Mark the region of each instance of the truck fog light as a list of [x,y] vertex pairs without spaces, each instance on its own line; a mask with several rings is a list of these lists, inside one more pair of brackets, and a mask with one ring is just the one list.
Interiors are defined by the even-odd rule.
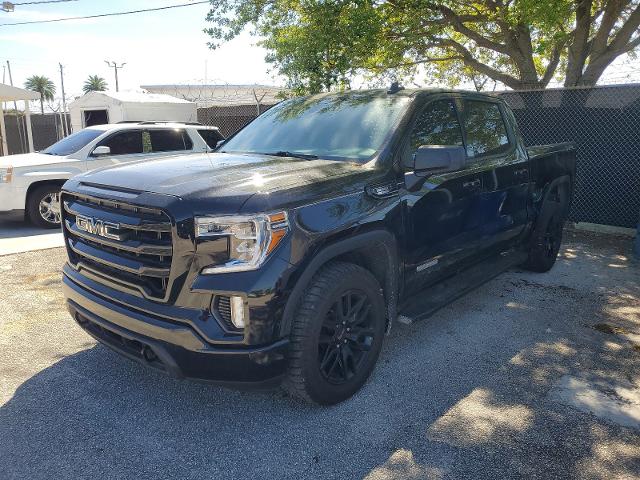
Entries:
[[245,328],[245,312],[244,301],[242,297],[238,296],[231,296],[231,320],[235,327],[240,328]]

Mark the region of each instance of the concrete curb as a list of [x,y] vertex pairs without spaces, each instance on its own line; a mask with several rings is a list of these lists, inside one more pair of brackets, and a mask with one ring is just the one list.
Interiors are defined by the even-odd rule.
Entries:
[[607,225],[598,224],[583,222],[567,222],[567,226],[572,229],[579,231],[607,234],[628,237],[632,238],[636,237],[637,233],[636,229]]

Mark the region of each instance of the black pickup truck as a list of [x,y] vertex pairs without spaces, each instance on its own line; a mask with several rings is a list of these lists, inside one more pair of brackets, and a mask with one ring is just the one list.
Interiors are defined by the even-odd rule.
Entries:
[[172,157],[97,170],[71,179],[63,186],[63,226],[69,258],[64,268],[64,291],[71,315],[91,336],[122,354],[177,377],[243,386],[283,385],[292,394],[318,404],[332,404],[350,397],[363,385],[375,366],[385,335],[397,321],[407,323],[424,317],[515,264],[540,273],[549,270],[556,260],[575,179],[575,151],[570,144],[525,148],[511,109],[498,98],[484,94],[439,90],[407,90],[395,87],[389,90],[348,91],[287,100],[267,111],[209,154]]

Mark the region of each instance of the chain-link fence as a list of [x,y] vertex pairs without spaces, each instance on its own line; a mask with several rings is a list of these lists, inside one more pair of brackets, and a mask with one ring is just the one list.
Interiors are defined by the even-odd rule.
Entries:
[[[63,118],[61,114],[53,113],[49,114],[30,114],[33,137],[34,149],[37,151],[42,150],[64,137]],[[28,152],[26,121],[24,114],[20,113],[19,115],[11,114],[5,114],[4,118],[6,127],[7,143],[9,154],[19,154]],[[70,125],[70,119],[66,114],[67,130]]]
[[217,126],[225,137],[229,137],[239,130],[252,120],[272,106],[273,105],[258,105],[215,106],[204,108],[198,108],[197,113],[199,122],[205,125]]
[[184,84],[182,85],[144,85],[140,88],[152,93],[169,95],[196,103],[198,108],[198,121],[204,124],[218,127],[225,137],[232,135],[256,117],[281,100],[286,93],[284,88],[262,85],[200,84],[193,85]]
[[499,93],[509,104],[514,111],[527,145],[547,144],[569,141],[576,145],[577,157],[577,170],[574,199],[569,219],[575,221],[634,228],[638,222],[640,209],[640,85],[619,85],[602,87],[565,89],[552,89],[541,91],[512,91]]

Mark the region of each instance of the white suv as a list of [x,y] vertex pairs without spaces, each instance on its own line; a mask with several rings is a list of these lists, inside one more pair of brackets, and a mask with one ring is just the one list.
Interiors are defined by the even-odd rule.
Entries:
[[211,151],[224,138],[216,127],[210,127],[197,124],[160,122],[137,122],[91,126],[71,135],[40,152],[0,157],[0,212],[25,211],[28,217],[35,225],[46,228],[57,228],[60,224],[59,190],[66,180],[76,175],[91,170],[124,162],[157,158],[163,156]]

